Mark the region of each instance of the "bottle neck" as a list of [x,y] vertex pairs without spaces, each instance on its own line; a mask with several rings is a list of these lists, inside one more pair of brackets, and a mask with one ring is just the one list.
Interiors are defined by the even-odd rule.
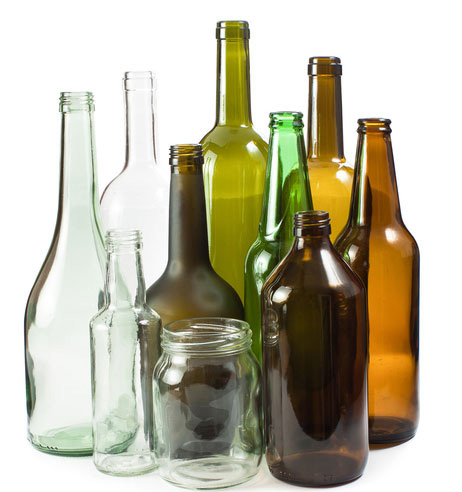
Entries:
[[218,46],[217,71],[217,81],[216,126],[236,126],[245,127],[252,126],[250,103],[249,47],[249,39],[221,39],[217,40]]
[[293,219],[294,213],[303,210],[312,210],[313,208],[306,163],[306,155],[302,127],[298,128],[271,128],[267,170],[260,228],[260,238],[266,241],[280,241],[283,255],[289,250],[293,240]]
[[298,251],[303,250],[312,250],[328,249],[333,248],[333,246],[328,232],[324,233],[326,234],[310,235],[297,236],[296,235],[293,248]]
[[126,119],[126,163],[125,167],[146,166],[152,166],[156,164],[155,139],[154,94],[152,89],[127,90],[126,88],[125,93]]
[[395,172],[390,132],[374,132],[370,133],[359,133],[358,142],[349,221],[349,226],[357,226],[386,225],[402,222]]
[[106,306],[121,309],[130,309],[136,306],[143,306],[146,301],[146,292],[140,250],[133,246],[124,246],[108,253],[106,280]]
[[308,134],[308,161],[313,162],[328,162],[341,163],[345,162],[343,142],[342,102],[341,87],[341,75],[309,75],[309,82]]
[[202,170],[202,164],[183,166],[171,166],[170,199],[169,228],[169,256],[167,268],[176,274],[201,265],[211,268],[209,257],[204,188]]

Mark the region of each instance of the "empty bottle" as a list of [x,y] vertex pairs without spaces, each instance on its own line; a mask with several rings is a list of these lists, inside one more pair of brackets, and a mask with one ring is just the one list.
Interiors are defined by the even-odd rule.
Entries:
[[401,216],[392,150],[390,120],[372,118],[359,120],[357,153],[350,214],[347,225],[335,243],[336,248],[362,280],[368,291],[369,336],[369,377],[368,381],[369,437],[371,443],[386,443],[403,441],[415,436],[419,413],[418,390],[419,332],[419,250],[416,242],[405,226]]

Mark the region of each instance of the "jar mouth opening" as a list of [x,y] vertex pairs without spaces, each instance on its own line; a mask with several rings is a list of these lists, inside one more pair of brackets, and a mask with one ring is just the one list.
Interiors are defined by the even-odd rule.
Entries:
[[71,92],[67,91],[68,92],[61,92],[59,101],[60,105],[60,112],[83,111],[90,111],[94,110],[94,97],[92,92],[84,91]]
[[170,154],[169,163],[171,166],[188,165],[202,165],[204,161],[203,154],[202,145],[198,144],[178,144],[170,146]]
[[216,36],[217,40],[235,40],[250,39],[250,32],[249,25],[247,21],[239,20],[233,20],[229,21],[221,21],[217,22],[216,32]]
[[133,250],[134,248],[138,249],[138,250],[142,248],[142,232],[138,230],[130,229],[111,229],[107,231],[105,238],[106,242],[106,247],[109,252],[114,252],[122,250]]
[[342,69],[341,60],[339,57],[331,56],[317,56],[309,58],[308,71],[308,75],[342,75]]
[[313,210],[309,211],[303,211],[297,212],[294,216],[294,235],[298,237],[306,235],[330,235],[331,230],[329,213],[325,211]]
[[270,120],[269,127],[272,128],[303,128],[303,115],[301,112],[291,111],[279,111],[277,112],[272,112],[269,114]]
[[391,119],[381,118],[362,118],[358,120],[358,133],[380,132],[389,133],[392,131],[390,127],[391,123]]
[[127,91],[153,91],[156,81],[155,77],[151,71],[132,71],[128,72],[125,72],[123,80],[124,84],[124,89]]
[[163,328],[161,338],[161,346],[166,352],[174,354],[185,354],[193,356],[225,356],[234,354],[248,350],[251,344],[252,334],[249,324],[244,321],[227,318],[193,318],[189,319],[179,320],[167,324]]

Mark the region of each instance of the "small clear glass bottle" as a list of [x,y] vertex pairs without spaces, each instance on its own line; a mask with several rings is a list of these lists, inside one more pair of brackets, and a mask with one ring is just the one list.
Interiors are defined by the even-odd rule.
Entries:
[[198,318],[173,322],[165,326],[162,333],[162,343],[163,353],[154,371],[154,387],[155,451],[161,477],[178,486],[200,489],[212,489],[232,486],[246,481],[256,474],[262,457],[262,435],[260,382],[261,376],[259,366],[251,350],[251,331],[247,322],[222,318]]
[[153,425],[152,374],[160,353],[159,341],[161,321],[156,312],[146,305],[146,293],[141,260],[141,232],[113,230],[107,233],[106,239],[108,256],[104,306],[90,322],[91,342],[94,452],[93,457],[95,465],[100,471],[113,475],[135,475],[151,471],[156,466],[153,451]]

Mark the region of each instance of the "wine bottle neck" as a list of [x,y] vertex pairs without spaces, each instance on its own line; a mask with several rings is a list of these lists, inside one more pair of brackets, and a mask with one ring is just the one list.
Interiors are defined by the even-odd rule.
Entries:
[[309,80],[308,137],[308,161],[313,162],[330,162],[341,163],[345,162],[343,142],[342,102],[341,87],[341,75],[324,75],[310,75]]
[[246,127],[252,125],[250,103],[249,47],[249,43],[248,39],[240,38],[234,39],[218,39],[217,78],[217,82],[216,125],[227,126],[239,126]]

